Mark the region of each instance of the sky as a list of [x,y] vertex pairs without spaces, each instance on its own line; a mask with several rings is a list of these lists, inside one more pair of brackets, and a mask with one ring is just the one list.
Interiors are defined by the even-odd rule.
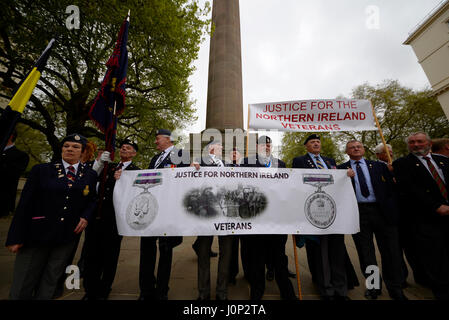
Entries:
[[[384,79],[397,79],[402,85],[418,89],[428,88],[430,85],[410,45],[403,45],[409,34],[442,0],[240,0],[240,10],[244,120],[245,128],[248,103],[256,103],[308,99],[333,99],[340,95],[349,97],[353,88],[366,82],[372,85],[380,84]],[[196,134],[205,129],[209,51],[210,40],[208,36],[201,46],[199,57],[194,63],[196,70],[190,78],[192,100],[196,101],[196,105],[198,120],[186,130]],[[280,141],[281,134],[271,133],[275,141]],[[203,3],[207,0],[199,0]]]

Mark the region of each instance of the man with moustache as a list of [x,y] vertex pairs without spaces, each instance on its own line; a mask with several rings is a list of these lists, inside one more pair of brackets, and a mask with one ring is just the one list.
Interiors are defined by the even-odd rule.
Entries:
[[[85,240],[86,244],[85,271],[83,285],[86,293],[82,300],[104,300],[108,298],[115,276],[119,257],[122,238],[118,233],[114,208],[113,203],[113,194],[116,181],[115,176],[117,172],[121,173],[121,170],[141,170],[132,161],[137,154],[138,148],[137,144],[127,139],[120,144],[119,154],[120,158],[120,163],[110,163],[107,168],[103,199],[100,208],[92,222],[87,228]],[[97,173],[100,181],[102,178],[102,174],[105,162],[111,162],[109,151],[104,151],[97,162],[94,163],[93,168]]]
[[[173,248],[181,244],[183,239],[181,236],[158,237],[141,237],[140,261],[139,274],[140,295],[139,300],[168,300],[169,283],[172,263]],[[185,167],[190,165],[189,155],[182,150],[175,147],[173,143],[173,139],[171,131],[164,129],[159,129],[156,133],[156,137],[155,141],[156,147],[160,152],[151,159],[148,169],[162,169],[178,167]],[[157,271],[157,276],[154,275],[157,251],[156,242],[158,239],[159,243],[159,261]]]
[[[367,266],[377,266],[373,236],[375,235],[382,261],[382,274],[391,298],[395,300],[408,300],[402,291],[403,271],[401,267],[402,252],[400,249],[397,223],[399,210],[394,187],[393,177],[385,163],[364,159],[365,150],[363,144],[356,140],[350,140],[346,146],[346,152],[351,160],[337,167],[341,169],[352,169],[355,173],[352,182],[359,208],[360,226],[360,232],[353,235],[359,259],[362,272],[366,278],[370,276]],[[366,289],[365,294],[366,299],[376,299],[381,292],[381,287]]]
[[[193,246],[194,249],[198,256],[198,289],[199,293],[198,300],[210,300],[210,267],[211,247],[213,240],[213,236],[198,236]],[[227,291],[229,280],[229,273],[230,267],[233,236],[218,236],[219,248],[216,293],[216,300],[227,300]],[[225,165],[221,158],[222,154],[222,143],[218,140],[213,140],[207,144],[208,155],[202,157],[200,166],[197,162],[193,163],[197,170],[201,167],[224,167]],[[208,197],[208,201],[213,196],[212,194]],[[216,210],[209,207],[209,210]]]
[[418,261],[423,268],[430,287],[436,299],[441,300],[449,300],[449,206],[447,190],[449,179],[449,161],[444,157],[430,153],[432,143],[430,137],[424,132],[416,132],[409,135],[406,140],[407,145],[410,152],[407,156],[397,159],[393,164],[395,176],[399,187],[403,192],[403,202],[407,204],[407,216],[403,218],[407,220],[412,243],[410,245],[415,248]]
[[[356,275],[348,256],[344,242],[344,235],[340,234],[329,234],[310,237],[306,237],[305,243],[309,266],[312,276],[318,287],[322,300],[347,300],[348,283],[347,266],[348,266],[352,286],[358,285]],[[326,157],[320,154],[321,150],[321,137],[315,134],[311,134],[305,139],[304,144],[308,153],[302,156],[293,159],[292,168],[336,169],[336,163],[334,159]]]
[[[295,300],[297,299],[291,282],[289,278],[288,263],[288,258],[285,252],[285,246],[287,239],[287,235],[281,234],[272,235],[266,234],[260,234],[256,235],[241,235],[242,246],[246,247],[246,251],[248,255],[248,266],[250,289],[250,296],[251,300],[261,300],[264,294],[265,286],[265,267],[268,256],[268,250],[272,254],[272,258],[274,270],[274,276],[280,291],[281,299],[286,300]],[[272,156],[272,141],[270,137],[263,135],[257,141],[257,152],[255,156],[243,159],[242,167],[279,168],[285,168],[285,162]]]

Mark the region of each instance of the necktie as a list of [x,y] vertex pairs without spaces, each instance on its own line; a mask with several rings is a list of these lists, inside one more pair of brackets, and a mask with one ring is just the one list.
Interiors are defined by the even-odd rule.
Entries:
[[162,152],[157,160],[154,168],[156,169],[162,162],[164,158],[165,152],[166,151]]
[[423,157],[426,161],[430,170],[431,173],[436,182],[441,193],[443,197],[447,200],[448,198],[447,194],[447,190],[444,183],[441,178],[436,169],[430,160],[430,158],[426,156],[424,157]]
[[360,165],[360,161],[356,161],[356,169],[359,182],[362,195],[366,198],[370,195],[370,193],[367,185],[366,180],[361,167]]
[[75,168],[73,166],[69,166],[67,169],[67,171],[66,175],[69,180],[68,184],[70,188],[71,187],[73,182],[74,182],[76,177]]
[[123,163],[121,162],[117,165],[116,170],[116,171],[121,170],[123,167]]
[[318,169],[324,169],[324,166],[322,162],[321,162],[319,157],[317,156],[315,156],[316,162]]

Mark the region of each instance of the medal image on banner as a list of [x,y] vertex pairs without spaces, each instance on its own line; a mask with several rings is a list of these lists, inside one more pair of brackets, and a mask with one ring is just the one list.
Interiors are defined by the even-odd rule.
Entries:
[[153,222],[157,214],[159,206],[157,200],[148,190],[148,189],[162,184],[162,172],[158,172],[154,173],[142,173],[137,175],[132,186],[144,189],[143,192],[136,196],[129,204],[126,213],[126,222],[133,230],[144,230]]
[[314,226],[321,229],[327,229],[332,225],[336,217],[336,204],[332,197],[323,191],[322,188],[335,182],[331,174],[303,174],[303,180],[304,184],[308,184],[319,188],[305,200],[305,214],[308,221]]

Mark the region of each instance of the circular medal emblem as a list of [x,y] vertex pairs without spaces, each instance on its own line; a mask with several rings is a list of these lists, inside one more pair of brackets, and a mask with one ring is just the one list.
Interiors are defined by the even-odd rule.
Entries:
[[126,214],[126,221],[131,228],[135,230],[142,230],[148,227],[154,220],[157,214],[158,208],[158,204],[156,198],[152,194],[148,192],[144,192],[135,197],[128,206]]
[[331,226],[335,220],[336,216],[336,205],[334,201],[330,196],[323,192],[317,192],[308,197],[305,203],[305,209],[306,217],[310,223],[316,227],[321,229],[325,229]]

